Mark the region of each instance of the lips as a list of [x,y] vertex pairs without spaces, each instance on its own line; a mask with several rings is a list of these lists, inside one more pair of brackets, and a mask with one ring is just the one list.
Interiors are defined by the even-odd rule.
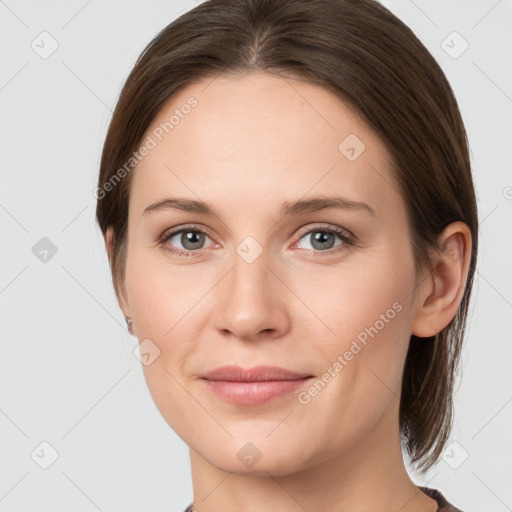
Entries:
[[278,381],[286,381],[304,379],[312,375],[301,373],[275,366],[258,366],[251,368],[245,369],[239,366],[224,366],[215,369],[201,376],[203,378],[214,381],[247,382]]
[[313,376],[274,366],[259,366],[247,369],[236,366],[224,366],[213,370],[201,376],[208,389],[224,401],[240,405],[255,405],[262,404],[270,400],[292,392],[303,386]]

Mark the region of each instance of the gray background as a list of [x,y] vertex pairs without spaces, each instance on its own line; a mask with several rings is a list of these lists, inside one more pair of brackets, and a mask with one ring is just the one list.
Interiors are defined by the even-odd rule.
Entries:
[[[46,1],[0,0],[0,174],[0,339],[0,512],[73,511],[182,511],[192,498],[188,449],[160,416],[147,389],[139,360],[131,354],[138,344],[126,331],[111,285],[102,239],[94,220],[95,188],[102,142],[122,84],[142,49],[161,28],[199,2],[185,1]],[[413,475],[417,483],[440,488],[453,503],[466,511],[504,512],[512,509],[511,462],[512,386],[509,368],[512,357],[510,322],[512,311],[512,275],[509,269],[512,250],[512,158],[511,154],[512,92],[512,0],[383,0],[384,4],[412,28],[442,66],[455,91],[469,135],[481,224],[480,256],[467,339],[463,355],[463,377],[456,396],[456,419],[451,442],[440,463],[424,478]],[[459,56],[466,40],[470,46]],[[49,55],[54,43],[59,47]]]

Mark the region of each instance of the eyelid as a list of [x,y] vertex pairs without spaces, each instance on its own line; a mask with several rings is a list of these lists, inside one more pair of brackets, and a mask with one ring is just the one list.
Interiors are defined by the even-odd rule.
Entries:
[[212,239],[212,234],[210,230],[204,226],[196,224],[185,224],[183,225],[179,225],[175,227],[165,229],[159,237],[160,240],[164,239],[168,239],[168,238],[186,230],[195,231],[201,232],[211,237]]
[[355,235],[345,228],[338,226],[324,223],[320,223],[312,227],[310,226],[305,227],[300,229],[297,235],[300,238],[309,233],[315,231],[321,231],[323,230],[337,234],[341,237],[346,239],[349,243],[354,243],[356,239]]

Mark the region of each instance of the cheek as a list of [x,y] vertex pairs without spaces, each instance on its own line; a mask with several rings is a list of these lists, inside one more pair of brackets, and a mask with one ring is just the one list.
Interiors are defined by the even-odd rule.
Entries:
[[313,359],[320,363],[319,379],[298,398],[304,408],[301,413],[324,427],[324,434],[336,445],[366,435],[385,413],[397,407],[401,389],[402,371],[410,335],[410,290],[414,278],[413,267],[405,260],[399,270],[394,262],[380,258],[367,268],[372,270],[356,272],[339,272],[336,277],[301,281],[317,284],[301,290],[309,299],[308,304],[330,329],[322,329],[324,336],[318,336],[318,322],[311,324],[308,338],[314,341],[308,349]]
[[411,261],[406,258],[399,261],[382,253],[374,254],[353,266],[349,265],[328,269],[324,272],[320,272],[316,269],[306,270],[289,277],[292,283],[291,288],[297,291],[308,307],[326,326],[323,345],[340,349],[340,342],[351,340],[376,324],[379,330],[393,335],[397,333],[398,326],[407,323],[409,306],[412,298],[411,291],[414,285],[414,269]]
[[344,401],[350,388],[351,399],[355,404],[373,401],[379,409],[379,401],[390,397],[390,388],[396,395],[400,393],[402,369],[410,338],[412,289],[414,285],[414,265],[407,253],[399,260],[381,253],[377,254],[356,269],[338,269],[338,273],[314,278],[305,276],[293,286],[304,297],[308,297],[308,307],[315,312],[327,328],[322,327],[323,337],[315,336],[312,327],[310,335],[316,346],[311,348],[321,359],[325,368],[338,376],[331,387],[332,399]]
[[195,402],[191,402],[190,395],[185,389],[188,385],[186,363],[197,348],[194,342],[199,338],[201,309],[201,299],[211,286],[202,282],[193,266],[176,266],[156,264],[142,251],[133,250],[127,257],[126,274],[126,290],[137,336],[142,344],[150,340],[150,353],[159,355],[149,364],[142,367],[148,388],[157,407],[165,419],[174,430],[179,433],[190,431],[201,411],[194,407]]
[[[169,265],[160,263],[156,264],[142,251],[135,250],[127,256],[126,275],[126,289],[133,318],[139,338],[149,338],[158,345],[161,350],[165,349],[166,340],[176,339],[176,332],[183,333],[183,327],[191,325],[201,308],[201,299],[208,291],[213,286],[197,275],[198,271],[195,265]],[[185,341],[178,337],[179,341]]]

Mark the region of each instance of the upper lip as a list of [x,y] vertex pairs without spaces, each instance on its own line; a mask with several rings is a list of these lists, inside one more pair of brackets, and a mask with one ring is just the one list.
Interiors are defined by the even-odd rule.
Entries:
[[199,376],[204,379],[218,381],[247,382],[269,381],[284,380],[297,380],[312,376],[308,374],[301,373],[275,366],[258,366],[250,368],[243,368],[239,366],[232,365],[220,367]]

